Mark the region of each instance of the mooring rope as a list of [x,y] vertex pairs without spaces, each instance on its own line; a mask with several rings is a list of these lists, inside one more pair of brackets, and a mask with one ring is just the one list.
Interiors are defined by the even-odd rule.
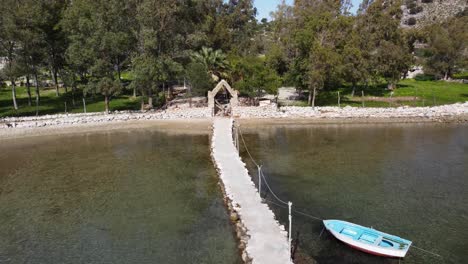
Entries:
[[[293,209],[292,208],[292,212],[299,214],[303,216],[308,217],[315,220],[319,221],[323,221],[324,220],[320,218],[303,212]],[[264,198],[262,198],[270,203],[282,208],[287,209],[289,208],[281,204],[279,204],[271,200]]]
[[435,253],[428,250],[423,249],[415,246],[413,245],[410,246],[412,247],[419,250],[432,255],[440,258],[444,258],[440,255]]
[[[240,135],[245,149],[252,162],[259,168],[261,167],[260,166],[255,160],[251,154],[244,139],[243,134],[239,126],[238,125],[237,130]],[[265,183],[267,187],[275,198],[280,202],[284,204],[288,205],[288,203],[279,198],[273,191],[266,180],[262,170],[260,169],[259,169],[261,177],[263,178]],[[260,189],[259,192],[261,191]]]
[[260,170],[260,173],[263,180],[265,184],[273,196],[280,202],[287,205],[288,203],[282,200],[274,193],[272,189],[269,185],[264,175],[263,170]]
[[259,167],[259,164],[256,162],[251,154],[248,149],[246,143],[244,139],[243,134],[241,130],[240,126],[237,126],[237,130],[241,137],[244,147],[250,158],[253,163],[258,167]]
[[325,229],[325,228],[324,226],[319,236],[318,235],[318,239],[321,237]]

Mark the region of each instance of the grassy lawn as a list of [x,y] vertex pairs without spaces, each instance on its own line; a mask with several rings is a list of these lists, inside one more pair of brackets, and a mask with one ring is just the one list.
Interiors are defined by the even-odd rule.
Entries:
[[[364,106],[369,107],[396,107],[405,105],[412,106],[427,106],[449,104],[468,101],[468,84],[452,83],[441,81],[426,81],[404,80],[399,83],[398,88],[394,92],[393,97],[406,97],[412,99],[408,101],[389,102],[385,101],[372,101],[372,97],[377,97],[381,99],[390,98],[390,91],[385,89],[385,85],[373,87],[369,87],[365,89],[360,88],[356,89],[356,95],[352,99],[350,87],[345,87],[340,89],[341,98],[341,106],[362,106],[361,97],[361,91],[364,90],[365,98]],[[73,108],[72,101],[71,90],[66,95],[63,89],[61,89],[59,98],[55,96],[55,91],[53,88],[43,89],[41,91],[41,100],[39,108],[39,115],[65,113],[65,107],[64,102],[67,102],[68,113],[83,113],[83,107],[81,94],[76,96],[75,101],[76,105]],[[36,111],[34,104],[34,92],[32,89],[33,99],[33,106],[28,106],[26,87],[17,87],[17,99],[20,110],[16,111],[12,108],[11,91],[11,87],[0,88],[0,117],[13,116],[31,116],[35,115]],[[134,98],[130,95],[131,91],[126,92],[112,99],[110,103],[111,111],[120,110],[136,110],[140,109],[140,98]],[[317,97],[317,106],[337,106],[337,91],[328,92],[322,90]],[[88,96],[86,100],[87,102],[87,112],[104,112],[104,101],[102,96],[96,95],[95,98]],[[306,106],[308,102],[302,101],[297,101],[295,105],[302,106]]]
[[[357,88],[355,96],[351,98],[351,87],[340,88],[341,98],[341,106],[362,106],[361,95],[364,90],[365,99],[364,105],[367,107],[384,107],[413,106],[428,106],[450,104],[468,101],[468,84],[454,83],[439,81],[426,81],[404,80],[398,84],[398,88],[394,92],[393,97],[408,97],[412,99],[408,101],[389,102],[381,101],[372,101],[372,97],[385,98],[389,99],[391,96],[391,92],[385,89],[385,85],[373,87],[368,87],[367,89]],[[324,91],[320,93],[317,99],[317,105],[330,105],[337,106],[337,91],[329,92]]]
[[[56,98],[54,88],[42,89],[41,90],[41,100],[39,106],[39,115],[65,113],[65,102],[67,102],[67,111],[70,113],[83,113],[83,106],[81,94],[75,97],[75,106],[73,108],[71,90],[66,95],[64,89],[60,89],[60,96]],[[27,92],[25,87],[17,87],[17,100],[19,108],[17,111],[14,110],[11,95],[11,87],[0,88],[0,117],[15,116],[34,116],[36,113],[34,90],[32,88],[32,106],[28,106]],[[136,110],[140,109],[140,99],[131,97],[130,95],[124,94],[113,98],[110,102],[110,107],[111,111],[120,110]],[[90,95],[86,99],[87,112],[103,112],[105,108],[104,104],[104,100],[102,96],[96,95],[93,99]]]

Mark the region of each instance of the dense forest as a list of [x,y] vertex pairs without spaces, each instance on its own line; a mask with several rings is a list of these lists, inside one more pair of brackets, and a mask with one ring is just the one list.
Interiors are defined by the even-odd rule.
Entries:
[[272,20],[263,19],[258,22],[253,0],[66,0],[3,0],[0,9],[0,56],[4,62],[0,81],[10,84],[13,108],[18,109],[15,82],[24,77],[30,104],[40,105],[43,80],[51,80],[59,97],[59,85],[65,87],[65,92],[71,93],[73,102],[87,96],[102,96],[108,112],[110,100],[119,93],[127,92],[144,99],[150,107],[161,106],[165,100],[163,91],[175,83],[185,82],[191,86],[191,95],[204,95],[218,79],[226,79],[245,96],[255,97],[263,93],[275,93],[280,86],[292,86],[307,92],[309,105],[314,105],[317,94],[346,85],[354,92],[356,87],[383,84],[389,89],[394,89],[402,76],[415,65],[424,65],[425,73],[435,79],[448,79],[467,67],[468,19],[466,10],[451,18],[423,27],[406,29],[401,26],[403,0],[366,0],[360,5],[357,14],[350,14],[350,0],[295,0],[291,7],[283,1],[272,15]]

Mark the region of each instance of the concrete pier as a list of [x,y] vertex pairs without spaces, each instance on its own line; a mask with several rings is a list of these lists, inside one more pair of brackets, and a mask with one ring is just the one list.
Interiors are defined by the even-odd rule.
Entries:
[[282,264],[293,263],[290,259],[290,252],[287,237],[287,233],[282,225],[277,222],[273,213],[266,204],[262,202],[257,190],[249,175],[244,163],[242,161],[233,142],[232,131],[232,127],[233,123],[232,119],[222,118],[216,118],[213,122],[213,132],[211,145],[212,151],[212,156],[219,173],[224,188],[225,194],[231,203],[232,208],[239,217],[240,224],[245,232],[240,238],[245,244],[245,249],[243,249],[243,258],[245,262],[268,264]]

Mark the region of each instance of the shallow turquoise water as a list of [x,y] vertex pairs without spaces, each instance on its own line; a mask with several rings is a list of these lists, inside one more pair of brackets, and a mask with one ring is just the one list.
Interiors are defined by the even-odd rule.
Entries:
[[77,135],[0,142],[0,263],[239,263],[236,241],[223,204],[221,192],[217,184],[217,177],[210,158],[208,134],[172,136],[154,129],[135,131]]
[[[283,125],[253,126],[244,128],[246,142],[253,156],[262,163],[270,184],[281,199],[293,201],[293,207],[320,218],[345,220],[367,226],[412,240],[416,246],[433,251],[444,257],[437,258],[413,248],[401,263],[465,263],[468,250],[468,125],[411,124],[405,125],[384,125]],[[293,218],[293,233],[299,232],[301,250],[321,263],[398,263],[398,260],[370,256],[350,248],[339,242],[326,232],[318,239],[323,226],[320,222],[296,214]],[[287,224],[287,211],[270,203],[282,223]],[[256,175],[256,169],[248,162],[251,175]],[[263,191],[268,200],[275,200],[270,193]],[[248,155],[243,150],[243,160],[248,161]]]

